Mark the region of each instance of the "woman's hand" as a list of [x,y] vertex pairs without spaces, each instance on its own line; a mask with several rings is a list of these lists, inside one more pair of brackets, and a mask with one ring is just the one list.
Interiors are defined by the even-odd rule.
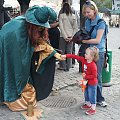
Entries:
[[82,40],[81,43],[84,43],[84,40]]
[[71,42],[72,38],[73,37],[68,37],[67,36],[66,41]]

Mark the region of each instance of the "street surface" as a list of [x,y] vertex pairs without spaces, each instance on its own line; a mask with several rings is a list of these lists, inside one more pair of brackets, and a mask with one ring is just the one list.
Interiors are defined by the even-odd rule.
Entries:
[[[51,99],[57,97],[57,99],[61,97],[61,96],[65,96],[68,100],[69,103],[70,98],[72,98],[76,100],[72,105],[68,107],[67,105],[67,101],[65,104],[63,100],[63,104],[58,101],[60,105],[65,105],[63,108],[59,106],[53,107],[47,106],[46,103],[43,102],[47,100],[45,100],[38,102],[38,107],[44,110],[43,115],[43,117],[39,120],[104,120],[120,120],[120,112],[119,114],[120,108],[120,63],[119,65],[120,57],[120,49],[118,49],[120,46],[120,28],[111,28],[109,29],[108,40],[108,47],[111,51],[112,49],[112,75],[111,80],[112,86],[108,87],[103,87],[103,94],[108,104],[109,105],[105,108],[103,108],[99,106],[97,106],[97,112],[95,115],[89,116],[85,115],[85,111],[80,109],[80,107],[84,101],[83,96],[83,94],[81,90],[82,89],[75,85],[77,79],[78,80],[82,79],[81,75],[78,71],[79,67],[77,61],[75,67],[70,69],[70,71],[68,72],[57,70],[58,64],[56,66],[55,80],[54,83],[53,90],[57,89],[59,90],[59,94],[56,96],[52,96],[51,94],[48,98],[47,97],[49,103]],[[22,120],[20,114],[20,112],[12,112],[5,106],[0,105],[0,120]],[[53,99],[53,102],[56,102],[55,99]],[[51,103],[47,104],[49,105]]]

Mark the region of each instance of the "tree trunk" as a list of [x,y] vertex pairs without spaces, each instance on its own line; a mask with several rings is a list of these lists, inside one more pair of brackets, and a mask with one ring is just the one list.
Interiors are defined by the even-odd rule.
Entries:
[[21,14],[24,14],[29,7],[29,4],[31,0],[16,0],[19,2],[21,11]]
[[87,1],[83,0],[80,0],[80,28],[83,28],[85,25],[85,18],[82,14],[82,8],[83,4]]
[[4,0],[0,0],[0,30],[3,25],[4,23],[4,15],[3,6]]

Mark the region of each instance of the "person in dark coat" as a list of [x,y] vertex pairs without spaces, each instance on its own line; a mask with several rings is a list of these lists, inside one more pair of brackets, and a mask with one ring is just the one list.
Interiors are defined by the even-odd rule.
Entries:
[[[56,14],[54,10],[48,7],[43,7],[35,6],[33,7],[28,9],[24,15],[19,16],[15,18],[3,25],[1,30],[0,31],[0,102],[6,104],[9,108],[10,110],[15,111],[26,110],[28,106],[28,103],[32,103],[32,104],[35,108],[36,104],[36,101],[38,101],[42,99],[45,99],[50,93],[52,89],[54,79],[55,63],[55,58],[53,57],[55,53],[49,55],[43,62],[40,66],[42,70],[41,74],[39,74],[39,70],[37,73],[35,67],[36,56],[37,57],[39,57],[39,55],[37,56],[38,52],[35,54],[34,48],[37,42],[38,38],[42,37],[47,38],[46,33],[46,31],[42,32],[42,30],[46,28],[50,28],[50,26],[48,22],[49,19],[53,19],[54,22]],[[40,37],[41,32],[44,33]]]

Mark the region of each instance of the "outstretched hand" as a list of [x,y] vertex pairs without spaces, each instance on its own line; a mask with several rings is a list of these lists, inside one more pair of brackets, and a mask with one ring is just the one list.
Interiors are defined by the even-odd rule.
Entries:
[[66,55],[61,55],[61,59],[64,60],[66,60]]

